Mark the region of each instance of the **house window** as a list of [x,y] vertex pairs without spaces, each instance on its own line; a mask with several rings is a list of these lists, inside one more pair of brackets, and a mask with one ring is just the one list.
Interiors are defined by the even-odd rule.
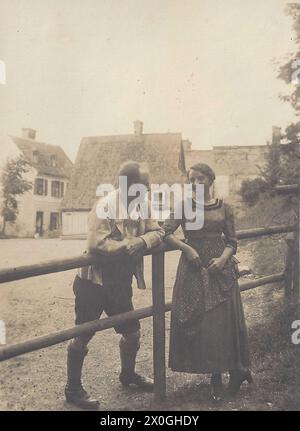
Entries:
[[33,151],[33,163],[38,164],[39,162],[39,152],[37,151]]
[[50,162],[51,160],[51,165],[52,167],[56,167],[57,166],[56,157],[55,155],[51,155]]
[[64,183],[60,181],[52,181],[51,188],[51,196],[54,197],[59,198],[63,197],[64,193]]
[[50,225],[49,227],[50,231],[57,230],[59,227],[59,213],[57,212],[51,212],[50,215]]
[[38,195],[43,195],[47,196],[48,192],[48,180],[43,179],[39,178],[36,178],[35,181],[34,189],[34,193]]

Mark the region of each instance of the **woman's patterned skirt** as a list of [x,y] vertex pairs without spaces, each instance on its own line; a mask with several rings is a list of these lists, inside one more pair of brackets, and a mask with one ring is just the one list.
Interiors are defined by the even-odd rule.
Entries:
[[224,249],[224,242],[220,236],[187,241],[190,245],[198,251],[203,267],[198,271],[192,270],[183,253],[180,259],[173,292],[169,358],[169,366],[173,371],[193,373],[220,373],[232,370],[245,369],[250,366],[250,360],[247,331],[236,269],[233,259],[229,259],[223,270],[213,274],[206,269],[211,258],[220,256]]

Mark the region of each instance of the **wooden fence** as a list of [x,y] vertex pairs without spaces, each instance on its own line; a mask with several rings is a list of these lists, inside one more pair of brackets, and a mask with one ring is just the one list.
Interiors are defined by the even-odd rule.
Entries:
[[[142,319],[153,316],[153,363],[154,385],[154,398],[159,401],[164,399],[166,395],[165,321],[165,313],[171,310],[171,302],[165,303],[164,257],[166,252],[171,252],[170,248],[163,244],[149,252],[152,256],[152,306],[139,309],[118,315],[89,322],[29,340],[0,348],[0,362],[30,352],[55,345],[80,335],[104,330],[133,319]],[[265,236],[283,233],[294,232],[294,237],[292,251],[293,262],[285,271],[253,280],[240,281],[240,290],[244,291],[275,282],[284,282],[286,295],[299,299],[299,197],[298,199],[296,223],[292,225],[285,225],[243,230],[237,232],[238,239],[255,239]],[[36,276],[69,270],[94,263],[107,261],[108,257],[100,255],[83,255],[70,258],[53,260],[41,263],[0,270],[0,283],[4,283]],[[299,189],[298,185],[276,187],[277,193],[298,193]]]

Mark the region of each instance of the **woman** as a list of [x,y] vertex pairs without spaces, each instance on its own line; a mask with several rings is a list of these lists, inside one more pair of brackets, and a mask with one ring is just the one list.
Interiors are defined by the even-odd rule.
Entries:
[[[234,255],[237,249],[237,241],[232,208],[221,199],[212,199],[210,190],[216,176],[213,171],[207,164],[198,163],[191,167],[188,174],[188,178],[193,187],[192,205],[194,210],[203,210],[200,204],[195,200],[195,184],[204,184],[204,225],[200,230],[187,230],[184,216],[180,219],[175,219],[174,213],[163,223],[166,234],[165,242],[174,248],[179,249],[183,252],[180,259],[173,294],[171,324],[169,365],[173,371],[195,373],[211,373],[211,395],[214,401],[220,400],[224,395],[222,383],[222,373],[229,371],[230,375],[230,380],[225,394],[229,396],[235,395],[244,381],[252,382],[251,374],[248,368],[250,364],[247,331],[238,283],[238,269]],[[185,237],[185,242],[181,241],[173,234],[181,224]]]

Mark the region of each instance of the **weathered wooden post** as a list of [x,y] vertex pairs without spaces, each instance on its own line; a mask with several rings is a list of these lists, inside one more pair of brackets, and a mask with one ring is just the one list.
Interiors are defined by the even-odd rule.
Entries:
[[164,253],[160,253],[152,255],[152,290],[153,312],[153,358],[154,380],[154,395],[155,401],[163,401],[166,396],[166,374],[165,351],[165,303],[164,280]]
[[294,263],[294,238],[295,234],[293,232],[293,238],[287,238],[286,241],[287,248],[286,252],[285,261],[285,267],[284,271],[285,277],[285,297],[290,298],[293,292],[293,283],[294,269],[293,271]]
[[294,252],[293,273],[293,295],[295,299],[299,299],[300,297],[299,281],[300,273],[300,255],[299,251],[300,233],[300,181],[298,185],[298,189],[296,192],[297,199],[296,206],[296,217],[295,221],[294,242]]
[[286,185],[279,185],[274,188],[279,193],[287,194],[291,194],[296,197],[295,208],[295,219],[293,233],[293,239],[289,238],[287,240],[287,247],[288,247],[286,259],[285,276],[285,292],[286,296],[292,295],[296,300],[300,300],[299,276],[300,278],[300,257],[299,253],[300,233],[300,181],[298,181],[298,184]]

